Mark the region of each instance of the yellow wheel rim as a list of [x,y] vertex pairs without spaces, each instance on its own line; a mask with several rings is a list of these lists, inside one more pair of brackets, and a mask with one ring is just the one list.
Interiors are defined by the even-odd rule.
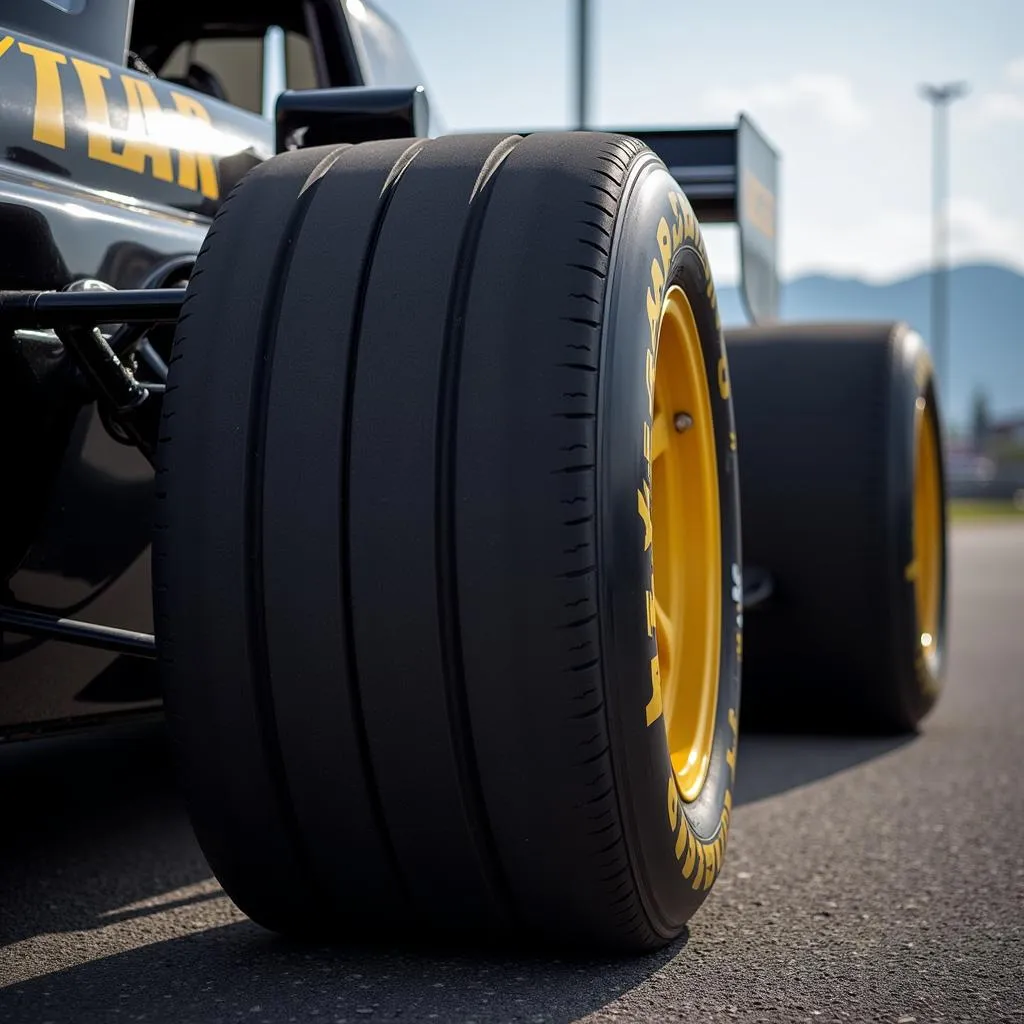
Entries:
[[651,447],[654,584],[657,641],[664,720],[673,767],[682,799],[692,801],[699,795],[707,773],[712,747],[719,681],[722,599],[721,536],[716,450],[709,386],[699,335],[688,299],[680,288],[673,286],[666,292],[660,322],[654,383],[654,412]]
[[925,398],[919,397],[917,401],[915,428],[915,473],[913,519],[914,569],[913,573],[920,647],[926,660],[933,663],[938,653],[938,634],[941,604],[942,558],[942,520],[939,451],[935,422]]

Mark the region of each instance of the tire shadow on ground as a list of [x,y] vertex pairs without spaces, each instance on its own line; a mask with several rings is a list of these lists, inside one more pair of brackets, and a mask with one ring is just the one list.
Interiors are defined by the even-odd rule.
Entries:
[[757,802],[847,770],[896,750],[916,740],[916,735],[873,737],[750,734],[741,732],[737,756],[737,776],[734,802],[737,806]]
[[[243,919],[212,879],[193,836],[172,776],[163,729],[158,725],[0,749],[0,777],[8,794],[5,836],[0,848],[0,1021],[88,1022],[116,1018],[174,1022],[326,1020],[479,1021],[503,1020],[569,1022],[601,1008],[658,975],[660,969],[685,950],[689,933],[663,951],[639,958],[570,959],[556,951],[519,948],[445,946],[430,938],[406,934],[393,946],[365,943],[336,947],[288,944]],[[840,772],[901,747],[909,738],[864,739],[743,735],[741,739],[736,804],[752,803]]]
[[3,948],[33,935],[85,931],[104,926],[135,903],[174,890],[203,887],[211,872],[198,848],[174,780],[165,731],[160,719],[105,726],[75,734],[0,745],[0,775],[4,812],[0,844],[0,980],[3,984]]
[[243,1019],[254,1021],[325,1020],[479,1021],[502,1020],[569,1022],[600,1008],[646,981],[686,946],[688,934],[657,954],[623,959],[567,959],[563,953],[520,947],[445,945],[432,938],[403,933],[398,944],[300,945],[277,938],[241,917],[214,881],[196,843],[174,781],[165,734],[160,723],[123,726],[97,733],[0,747],[0,778],[7,793],[0,861],[0,1018],[4,1024],[122,1019],[181,1024]]
[[144,1020],[149,1024],[203,1024],[240,1019],[271,1022],[317,1020],[349,1022],[386,1020],[455,1022],[526,1021],[567,1024],[603,1007],[652,978],[685,947],[688,934],[657,953],[625,959],[567,959],[535,949],[488,947],[472,949],[403,942],[401,946],[308,946],[277,939],[246,921],[83,962],[0,990],[0,1018],[8,1024],[66,1024],[115,1019]]

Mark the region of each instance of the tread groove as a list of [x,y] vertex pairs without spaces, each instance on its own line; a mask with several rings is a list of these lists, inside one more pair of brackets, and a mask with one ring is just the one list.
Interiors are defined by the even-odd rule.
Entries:
[[366,727],[357,667],[352,592],[350,511],[351,468],[354,398],[362,325],[374,254],[378,245],[386,215],[400,180],[427,140],[419,140],[410,145],[392,168],[381,191],[367,249],[362,264],[350,328],[351,347],[345,391],[345,401],[341,444],[342,464],[339,476],[341,519],[341,548],[344,555],[341,573],[342,610],[345,635],[350,639],[346,646],[346,668],[350,682],[348,692],[357,739],[358,751],[373,817],[386,850],[391,868],[408,900],[410,892],[387,821]]
[[[318,178],[297,196],[273,262],[271,283],[260,311],[256,336],[253,383],[249,396],[249,437],[255,439],[247,454],[244,475],[246,507],[242,538],[248,578],[245,597],[245,629],[259,736],[273,789],[287,833],[287,842],[305,873],[307,892],[323,901],[326,891],[316,872],[298,821],[280,743],[274,700],[268,669],[268,641],[264,595],[263,506],[266,442],[272,362],[276,345],[277,327],[296,239],[305,220],[320,182]],[[334,154],[335,160],[341,151],[340,147]]]
[[441,652],[451,741],[457,760],[461,798],[469,830],[484,878],[505,916],[513,922],[519,919],[512,888],[503,868],[482,785],[472,723],[462,647],[458,591],[456,511],[457,507],[456,476],[460,384],[466,315],[476,255],[490,199],[502,166],[522,139],[514,135],[495,145],[484,164],[469,200],[469,209],[457,250],[456,269],[449,292],[441,360],[442,374],[438,395],[435,493],[436,563]]

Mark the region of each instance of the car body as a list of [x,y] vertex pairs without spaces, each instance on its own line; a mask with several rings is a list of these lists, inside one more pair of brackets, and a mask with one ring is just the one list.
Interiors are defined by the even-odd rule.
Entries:
[[[236,0],[220,0],[167,18],[161,5],[127,0],[13,0],[5,6],[0,33],[0,210],[0,290],[61,289],[94,280],[121,290],[183,286],[214,214],[238,179],[281,147],[272,118],[280,89],[417,87],[423,77],[399,31],[371,3],[335,0],[287,0],[254,13]],[[18,500],[5,503],[0,533],[0,569],[5,579],[0,667],[0,736],[16,736],[159,708],[158,691],[144,639],[153,635],[149,563],[153,486],[151,466],[138,451],[115,440],[55,337],[22,331],[0,357],[0,446],[5,452],[4,488]],[[768,309],[777,303],[774,257],[774,154],[747,121],[737,129],[642,134],[685,183],[702,220],[741,220],[746,298]],[[101,624],[137,637],[89,637],[73,623]],[[199,57],[216,62],[222,81],[212,81],[204,65],[190,78]],[[745,166],[746,212],[736,169],[742,157]],[[195,51],[183,41],[205,32]]]
[[[167,19],[158,4],[133,4],[128,0],[71,0],[51,5],[39,0],[12,0],[0,16],[0,225],[5,242],[0,258],[0,289],[63,289],[77,280],[99,280],[120,289],[183,284],[219,204],[243,173],[275,153],[274,123],[258,109],[262,94],[244,97],[255,110],[147,73],[128,53],[129,43],[162,67],[178,43],[160,26],[173,24],[185,39],[189,15]],[[103,623],[142,634],[152,634],[149,563],[153,483],[151,467],[137,451],[115,441],[102,426],[97,406],[75,385],[46,340],[30,357],[24,342],[0,355],[0,433],[3,437],[5,502],[0,529],[0,568],[6,581],[1,604],[13,611]],[[156,686],[149,661],[123,653],[5,631],[0,642],[0,735],[13,736],[156,708]],[[236,20],[240,38],[220,43],[219,55],[242,81],[257,80],[263,68],[254,65],[271,24],[290,34],[281,52],[297,51],[293,29],[304,31],[305,48],[304,85],[414,85],[419,72],[400,34],[374,7],[319,1],[281,4],[273,16],[249,18],[243,4],[218,5]]]

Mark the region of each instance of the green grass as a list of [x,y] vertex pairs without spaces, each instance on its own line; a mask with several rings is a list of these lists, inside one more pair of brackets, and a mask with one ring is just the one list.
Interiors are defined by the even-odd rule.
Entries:
[[1024,511],[1015,507],[1011,500],[992,500],[954,499],[948,503],[948,512],[950,521],[954,523],[998,519],[1009,520],[1016,519],[1024,523]]

